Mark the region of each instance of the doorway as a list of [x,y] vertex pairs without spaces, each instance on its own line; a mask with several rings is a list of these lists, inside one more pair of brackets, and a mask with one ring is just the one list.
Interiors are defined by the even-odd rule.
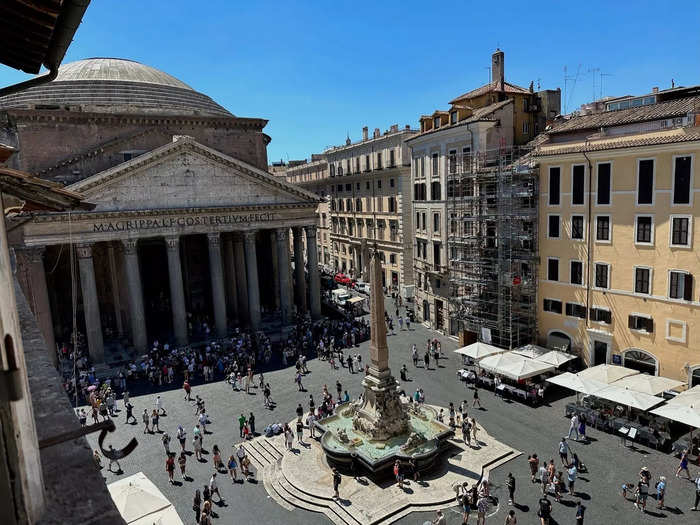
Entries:
[[428,300],[424,300],[423,303],[423,321],[426,322],[430,322],[430,308]]
[[594,341],[593,356],[593,361],[592,365],[594,366],[607,363],[608,347],[608,343],[601,341]]
[[139,261],[143,293],[143,302],[147,331],[149,339],[169,340],[173,331],[170,299],[169,276],[167,269],[163,270],[163,261],[167,261],[166,245],[163,238],[142,239],[138,244]]
[[435,302],[436,318],[436,328],[438,329],[442,329],[443,325],[443,302],[440,300],[436,300]]
[[658,369],[658,363],[655,357],[649,353],[639,349],[632,349],[623,352],[623,366],[651,375],[657,375]]

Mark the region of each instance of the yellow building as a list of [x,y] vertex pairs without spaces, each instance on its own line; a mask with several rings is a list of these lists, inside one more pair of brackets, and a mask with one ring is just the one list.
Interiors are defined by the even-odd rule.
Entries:
[[649,373],[700,384],[700,287],[694,285],[694,276],[700,276],[700,233],[696,219],[700,214],[700,180],[695,174],[700,151],[700,89],[690,88],[663,91],[629,99],[625,109],[603,104],[602,110],[557,122],[533,152],[540,171],[539,228],[540,271],[538,293],[538,340],[553,346],[569,345],[588,364],[617,363]]

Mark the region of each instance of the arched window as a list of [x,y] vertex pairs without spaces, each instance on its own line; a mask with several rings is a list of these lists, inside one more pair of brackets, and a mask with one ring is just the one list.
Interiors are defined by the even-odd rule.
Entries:
[[645,373],[652,375],[658,375],[658,360],[650,353],[640,349],[633,348],[626,350],[622,353],[623,357],[623,366]]
[[553,331],[548,334],[547,341],[547,347],[555,349],[565,352],[570,352],[572,347],[571,339],[566,333],[559,331]]
[[694,386],[700,385],[700,365],[696,366],[690,370],[689,377],[689,383],[688,385],[690,389]]

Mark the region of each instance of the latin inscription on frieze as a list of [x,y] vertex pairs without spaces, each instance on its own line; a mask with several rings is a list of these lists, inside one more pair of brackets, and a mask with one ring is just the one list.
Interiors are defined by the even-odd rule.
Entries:
[[199,216],[151,218],[127,219],[97,223],[93,223],[93,233],[137,231],[168,228],[206,226],[221,226],[241,224],[251,224],[276,220],[275,213],[269,212],[267,213],[259,213],[211,216],[207,215]]

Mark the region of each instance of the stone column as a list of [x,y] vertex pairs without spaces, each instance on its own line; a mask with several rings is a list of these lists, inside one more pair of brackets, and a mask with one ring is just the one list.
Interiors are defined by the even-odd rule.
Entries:
[[29,262],[29,269],[30,290],[31,296],[27,298],[31,306],[39,328],[44,338],[49,354],[54,366],[58,365],[54,330],[43,258],[45,247],[37,247],[28,250]]
[[248,297],[248,305],[250,326],[254,329],[258,328],[261,320],[260,303],[260,294],[258,280],[257,258],[256,247],[256,231],[248,231],[244,233],[246,267],[247,273]]
[[295,299],[299,312],[306,312],[306,294],[305,285],[304,262],[302,233],[302,227],[293,227],[293,243],[294,251],[295,273]]
[[100,363],[104,362],[104,347],[100,312],[96,286],[91,244],[81,244],[76,246],[79,268],[82,295],[89,355],[92,361],[96,363]]
[[178,236],[165,237],[168,263],[169,282],[171,305],[175,338],[178,345],[184,345],[188,343],[188,336],[186,311],[183,281],[180,251],[180,240]]
[[288,240],[288,228],[280,228],[275,231],[276,237],[276,250],[278,262],[279,274],[279,278],[275,280],[280,291],[280,307],[282,315],[282,320],[284,324],[288,324],[292,318],[292,303],[291,298],[289,257]]
[[118,336],[122,337],[124,333],[121,305],[121,300],[119,290],[119,283],[115,251],[115,246],[113,242],[108,242],[108,255],[110,271],[111,287],[116,327]]
[[275,241],[276,233],[275,231],[270,231],[269,237],[271,245],[271,257],[273,281],[273,292],[276,309],[281,309],[280,284],[280,267],[279,263],[280,259]]
[[221,250],[219,231],[207,234],[209,254],[209,259],[212,293],[216,331],[218,337],[225,337],[227,332],[226,303]]
[[321,317],[320,286],[320,278],[318,266],[318,252],[316,232],[317,232],[317,226],[306,226],[308,271],[309,275],[310,303],[311,314],[313,319],[317,319]]
[[122,241],[124,248],[124,257],[127,283],[132,343],[138,351],[145,351],[147,348],[147,336],[142,286],[138,256],[138,239],[124,239]]
[[234,258],[236,278],[238,309],[240,320],[249,320],[248,305],[249,296],[248,295],[248,288],[246,272],[246,261],[244,244],[244,240],[242,234],[236,234],[233,241],[234,249]]
[[232,318],[238,318],[238,304],[235,262],[233,240],[229,235],[224,238],[224,255],[226,282],[227,302],[230,314]]

